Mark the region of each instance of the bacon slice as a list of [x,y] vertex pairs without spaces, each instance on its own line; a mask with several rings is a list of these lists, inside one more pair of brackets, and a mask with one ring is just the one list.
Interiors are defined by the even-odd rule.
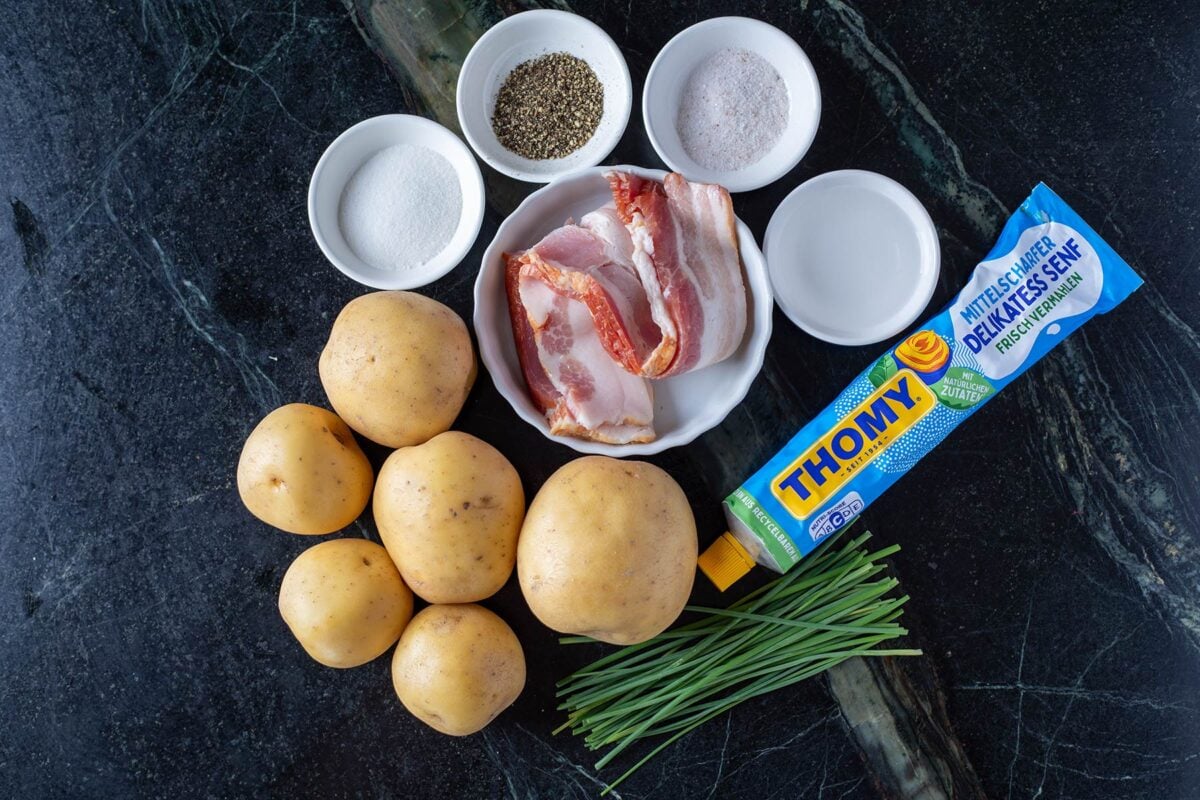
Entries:
[[668,174],[662,183],[617,171],[607,173],[619,217],[629,228],[634,249],[632,260],[647,294],[653,318],[663,337],[639,371],[650,377],[668,377],[719,362],[733,353],[743,338],[747,317],[745,288],[742,276],[732,204],[728,192],[720,186],[687,182],[680,174]]
[[552,434],[581,437],[612,443],[652,441],[653,394],[648,381],[630,373],[610,357],[587,304],[562,293],[544,279],[540,266],[525,259],[528,253],[507,256],[506,285],[520,362],[536,406],[546,415]]
[[522,260],[535,270],[526,273],[544,281],[560,293],[585,304],[592,315],[602,343],[611,356],[632,373],[640,373],[641,365],[658,344],[662,335],[652,315],[647,296],[632,262],[633,246],[628,230],[617,216],[614,206],[609,205],[584,216],[579,225],[568,224],[552,232],[522,256]]
[[534,332],[521,301],[519,290],[520,269],[523,263],[521,253],[515,254],[505,254],[505,286],[508,305],[519,361],[534,404],[542,413],[547,414],[557,410],[562,401],[562,396],[540,364]]

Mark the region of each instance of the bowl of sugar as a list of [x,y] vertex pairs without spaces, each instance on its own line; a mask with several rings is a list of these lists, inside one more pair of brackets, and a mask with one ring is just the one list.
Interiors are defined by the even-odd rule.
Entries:
[[657,55],[646,78],[642,100],[644,124],[654,149],[670,168],[692,181],[720,184],[732,193],[758,189],[780,178],[799,163],[815,137],[821,113],[820,87],[812,64],[797,43],[783,31],[759,20],[741,17],[716,17],[691,26],[673,37]]
[[395,114],[374,117],[356,124],[337,137],[320,158],[310,181],[307,204],[310,226],[320,249],[335,267],[354,280],[377,289],[410,289],[425,285],[445,275],[463,259],[477,238],[484,212],[484,188],[480,168],[467,146],[451,130],[419,116]]

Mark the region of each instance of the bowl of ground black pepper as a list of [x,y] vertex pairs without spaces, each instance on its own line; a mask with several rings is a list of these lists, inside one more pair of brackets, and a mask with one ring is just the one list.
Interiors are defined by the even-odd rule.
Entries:
[[457,111],[464,136],[478,155],[494,169],[519,180],[546,183],[561,175],[598,164],[611,152],[626,129],[632,103],[632,87],[627,65],[616,43],[599,27],[581,16],[554,10],[536,10],[516,14],[495,25],[478,40],[463,63],[457,85]]

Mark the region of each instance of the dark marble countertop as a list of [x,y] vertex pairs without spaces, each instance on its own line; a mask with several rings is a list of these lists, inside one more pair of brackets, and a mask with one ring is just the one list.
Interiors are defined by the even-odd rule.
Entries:
[[[277,615],[276,595],[285,566],[312,541],[275,532],[246,514],[231,479],[242,441],[263,413],[287,401],[325,402],[315,363],[335,313],[362,291],[323,259],[306,225],[307,177],[324,147],[345,127],[375,114],[407,110],[445,117],[457,52],[518,3],[418,4],[314,0],[252,4],[105,1],[70,5],[26,3],[0,27],[0,173],[9,217],[0,235],[0,789],[4,797],[253,797],[592,798],[602,786],[580,741],[556,736],[553,683],[600,648],[563,648],[526,610],[514,581],[487,604],[509,620],[526,646],[530,679],[520,701],[482,734],[451,740],[420,726],[395,700],[385,658],[349,672],[326,669],[305,657]],[[833,168],[870,168],[901,180],[925,203],[940,229],[944,271],[931,310],[950,298],[990,246],[1002,220],[1041,179],[1063,195],[1147,280],[1116,312],[1093,321],[970,420],[866,513],[878,541],[903,545],[891,564],[912,598],[905,619],[924,658],[868,662],[749,703],[676,744],[613,795],[625,798],[1200,798],[1200,241],[1200,13],[1193,2],[964,4],[809,0],[797,3],[575,2],[570,7],[603,25],[624,49],[638,91],[657,49],[683,26],[723,12],[761,17],[790,33],[808,53],[820,75],[825,112],[811,153],[782,181],[736,198],[736,209],[760,238],[773,207],[800,181]],[[705,543],[723,530],[718,502],[882,349],[831,347],[800,333],[779,312],[765,367],[746,402],[696,443],[653,458],[686,487]],[[531,491],[573,454],[521,423],[483,376],[458,423],[508,454]],[[477,260],[510,203],[533,188],[493,181],[493,201],[474,251],[451,275],[424,290],[469,318]],[[658,165],[636,114],[611,161]],[[434,29],[421,7],[461,10]],[[369,518],[344,535],[374,535]],[[701,601],[724,602],[698,581]]]

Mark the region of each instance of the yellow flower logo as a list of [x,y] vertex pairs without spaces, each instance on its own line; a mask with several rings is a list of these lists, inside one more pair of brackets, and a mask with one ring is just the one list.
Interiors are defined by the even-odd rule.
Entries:
[[949,366],[950,350],[945,340],[931,330],[923,330],[915,333],[895,348],[894,356],[899,364],[915,371],[928,383],[932,383],[941,377]]

